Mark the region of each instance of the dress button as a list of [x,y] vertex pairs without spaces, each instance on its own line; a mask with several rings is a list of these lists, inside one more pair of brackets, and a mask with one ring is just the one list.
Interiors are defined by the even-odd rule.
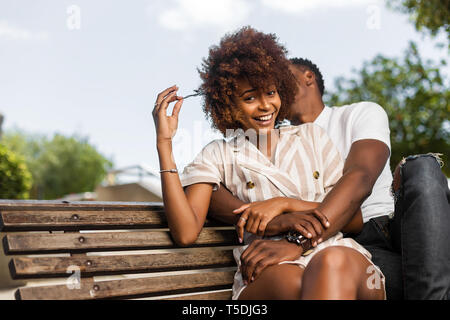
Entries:
[[316,180],[317,179],[321,176],[320,175],[318,171],[314,171],[313,176]]
[[246,184],[247,188],[250,189],[254,188],[255,185],[254,184],[252,181],[248,181]]

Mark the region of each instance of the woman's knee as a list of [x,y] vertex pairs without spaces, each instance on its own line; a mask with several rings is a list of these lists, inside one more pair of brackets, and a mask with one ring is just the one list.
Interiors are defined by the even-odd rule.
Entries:
[[314,256],[309,263],[305,271],[309,271],[310,268],[317,271],[322,270],[328,270],[332,272],[346,272],[349,268],[349,257],[352,249],[341,246],[336,246],[323,249]]

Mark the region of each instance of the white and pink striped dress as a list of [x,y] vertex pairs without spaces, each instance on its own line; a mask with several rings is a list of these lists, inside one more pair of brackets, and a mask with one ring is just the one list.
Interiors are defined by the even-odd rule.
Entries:
[[[342,175],[343,167],[343,162],[338,151],[324,130],[312,122],[298,126],[284,126],[279,128],[279,137],[273,158],[273,162],[260,152],[254,144],[244,137],[243,133],[236,135],[230,139],[223,139],[215,140],[206,145],[196,158],[185,167],[180,179],[183,187],[197,183],[210,183],[214,185],[214,190],[220,187],[221,182],[236,197],[245,202],[261,201],[276,197],[286,197],[315,202],[320,202]],[[327,247],[335,245],[350,247],[360,252],[373,264],[371,260],[371,254],[363,247],[351,238],[344,238],[341,232],[319,244],[309,255],[301,257],[294,261],[285,261],[281,263],[297,264],[304,268],[317,252]],[[245,287],[240,271],[240,255],[252,241],[261,237],[245,232],[244,237],[244,245],[234,249],[234,256],[238,265],[233,288],[233,299],[237,299],[239,295]],[[378,267],[374,265],[376,271],[379,275],[384,285],[384,277]],[[276,240],[282,236],[264,237]]]

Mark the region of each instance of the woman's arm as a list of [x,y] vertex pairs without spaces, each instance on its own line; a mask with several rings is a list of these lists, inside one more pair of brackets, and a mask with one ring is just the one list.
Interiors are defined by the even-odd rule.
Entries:
[[[177,173],[163,172],[161,175],[161,182],[164,208],[170,231],[175,242],[182,246],[186,246],[195,242],[203,226],[205,221],[213,187],[211,184],[201,183],[190,185],[184,191]],[[165,143],[159,143],[157,147],[160,161],[160,166],[161,170],[175,168],[175,163],[172,158],[172,148],[171,144]]]
[[220,188],[212,193],[208,214],[213,218],[225,223],[236,225],[238,221],[239,217],[232,211],[240,207],[245,204],[245,203],[233,195],[225,186],[221,184]]
[[[186,188],[186,194],[183,189],[178,174],[173,172],[165,171],[161,173],[161,183],[165,212],[170,230],[173,238],[176,243],[183,246],[193,243],[197,238],[204,224],[212,191],[212,184],[200,183],[192,185]],[[173,86],[163,91],[158,95],[153,112],[154,119],[157,137],[157,148],[161,170],[170,170],[176,168],[172,150],[172,139],[175,134],[178,124],[178,117],[182,104],[182,99],[176,96],[177,87]],[[173,109],[171,117],[167,115],[167,110],[170,103],[177,101]]]

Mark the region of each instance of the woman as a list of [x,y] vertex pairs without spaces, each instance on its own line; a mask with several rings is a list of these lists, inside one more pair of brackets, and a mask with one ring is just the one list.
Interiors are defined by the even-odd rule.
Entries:
[[[186,167],[181,177],[178,176],[172,152],[172,139],[177,128],[179,114],[183,100],[176,95],[178,88],[174,86],[165,90],[158,95],[153,113],[157,134],[157,146],[160,164],[163,199],[169,227],[174,240],[181,245],[189,245],[197,239],[205,221],[212,193],[222,184],[241,200],[268,208],[264,221],[268,221],[277,215],[312,207],[315,202],[319,202],[341,176],[343,164],[338,152],[322,129],[312,124],[284,127],[275,131],[275,123],[287,117],[288,107],[294,100],[297,88],[293,75],[287,71],[289,65],[284,47],[278,44],[274,35],[266,35],[247,26],[235,33],[224,36],[219,46],[211,47],[208,58],[204,60],[200,74],[203,81],[200,89],[204,94],[204,110],[214,127],[229,138],[213,141],[206,146],[191,164]],[[233,284],[233,299],[316,299],[333,296],[335,290],[346,295],[334,295],[340,298],[381,299],[385,297],[383,285],[375,289],[367,285],[367,268],[374,268],[383,281],[383,276],[370,260],[370,254],[361,246],[351,239],[343,239],[341,232],[317,245],[310,254],[294,241],[302,239],[295,231],[312,238],[302,226],[292,226],[292,232],[289,237],[280,236],[270,238],[279,243],[289,242],[285,261],[262,270],[241,263],[242,258],[249,254],[244,246],[233,251],[239,267]],[[345,279],[345,285],[333,286],[321,283],[323,274],[330,271],[338,273],[340,279]],[[253,246],[262,238],[256,234],[245,233],[243,242]],[[244,282],[242,271],[249,268],[254,268],[253,278]],[[166,114],[169,104],[176,101],[171,117]],[[337,269],[327,269],[331,262]],[[321,221],[326,225],[326,217],[320,216]],[[306,272],[309,267],[313,272]]]

